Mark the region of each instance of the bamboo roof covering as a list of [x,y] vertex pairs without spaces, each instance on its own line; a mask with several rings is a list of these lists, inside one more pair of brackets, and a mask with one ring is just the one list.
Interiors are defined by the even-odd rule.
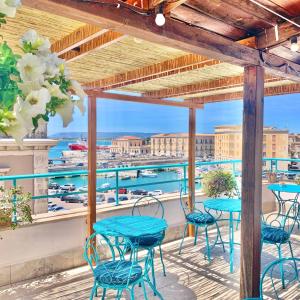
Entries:
[[[204,98],[204,103],[212,101],[219,94],[218,100],[224,94],[224,100],[232,99],[241,94],[243,85],[243,67],[229,62],[224,62],[183,50],[178,48],[133,37],[129,35],[110,30],[111,26],[102,26],[93,24],[79,18],[70,18],[61,11],[57,13],[36,9],[38,0],[30,1],[24,0],[25,4],[20,8],[15,19],[8,19],[8,24],[1,26],[1,36],[19,53],[18,42],[19,38],[26,30],[31,28],[37,30],[40,34],[49,37],[55,51],[66,60],[72,76],[87,88],[96,88],[104,91],[109,90],[116,90],[141,93],[148,97],[193,99],[198,98]],[[300,35],[300,30],[288,27],[279,17],[251,5],[246,0],[240,1],[214,0],[196,1],[188,0],[186,1],[165,1],[166,8],[170,13],[170,17],[184,22],[188,20],[194,26],[201,26],[248,47],[257,48],[249,36],[256,37],[256,45],[270,45],[276,43],[269,36],[260,38],[261,33],[270,30],[271,23],[276,21],[285,30],[280,37],[285,40],[270,48],[270,52],[286,58],[291,62],[300,62],[300,52],[290,52],[287,34],[294,35]],[[290,93],[300,92],[300,84],[296,84],[284,77],[272,76],[271,80],[267,79],[265,83],[269,95],[272,95],[272,88],[277,88],[274,94],[283,93]],[[273,9],[291,18],[297,16],[298,7],[286,7],[282,4],[273,4]]]

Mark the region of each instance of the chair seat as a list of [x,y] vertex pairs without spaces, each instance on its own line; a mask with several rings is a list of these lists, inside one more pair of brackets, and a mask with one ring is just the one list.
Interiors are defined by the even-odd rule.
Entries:
[[148,235],[137,237],[130,237],[130,239],[133,244],[137,244],[141,247],[154,247],[157,245],[161,243],[164,238],[164,232],[160,232],[152,235]]
[[199,224],[211,224],[215,223],[215,219],[209,214],[205,213],[201,213],[193,212],[187,215],[186,218],[189,222],[191,222]]
[[269,226],[264,226],[262,229],[262,237],[263,241],[264,241],[272,243],[283,243],[287,242],[289,238],[289,234],[285,231],[283,229]]
[[142,267],[138,265],[132,266],[132,261],[119,260],[114,261],[108,261],[102,264],[97,266],[94,271],[95,277],[99,284],[118,286],[122,286],[133,283],[137,280],[142,277]]

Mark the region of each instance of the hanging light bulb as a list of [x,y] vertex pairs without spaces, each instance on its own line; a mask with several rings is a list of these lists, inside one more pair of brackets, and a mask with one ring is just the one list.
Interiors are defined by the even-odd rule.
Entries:
[[165,17],[163,13],[163,7],[161,4],[159,7],[158,13],[156,14],[155,21],[156,25],[161,26],[163,26],[165,23]]
[[290,41],[291,42],[291,46],[290,47],[291,51],[296,52],[300,49],[299,48],[297,37],[292,37]]

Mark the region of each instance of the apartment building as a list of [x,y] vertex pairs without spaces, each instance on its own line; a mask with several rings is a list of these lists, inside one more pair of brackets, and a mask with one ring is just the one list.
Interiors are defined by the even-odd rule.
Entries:
[[[239,125],[226,125],[222,126],[215,126],[215,159],[219,160],[230,159],[242,159],[242,127]],[[288,130],[282,130],[272,127],[264,127],[263,144],[263,157],[272,158],[289,158],[289,137]]]
[[289,156],[292,158],[300,158],[300,135],[299,133],[297,134],[289,134]]
[[[151,155],[162,156],[188,157],[188,133],[175,133],[173,134],[161,134],[155,135],[151,137]],[[214,153],[214,134],[196,134],[196,157],[203,158],[213,157]]]
[[119,154],[140,155],[145,155],[150,153],[150,146],[148,142],[147,141],[135,136],[122,136],[113,140],[110,148],[110,152],[112,153]]

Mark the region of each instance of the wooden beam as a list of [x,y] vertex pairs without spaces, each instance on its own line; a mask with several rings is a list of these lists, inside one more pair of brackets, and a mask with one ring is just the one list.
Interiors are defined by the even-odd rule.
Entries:
[[203,28],[194,27],[184,23],[168,18],[164,26],[160,27],[155,24],[154,15],[146,16],[142,13],[133,12],[124,2],[120,1],[112,4],[110,1],[106,1],[110,5],[104,5],[98,2],[93,3],[74,0],[23,0],[24,5],[82,21],[89,24],[97,25],[102,28],[109,28],[114,31],[127,34],[156,43],[213,58],[237,65],[244,66],[255,65],[262,66],[277,76],[297,81],[300,81],[300,65],[288,61],[273,54],[265,53],[262,59],[258,50],[236,43],[229,39],[207,30]]
[[[272,27],[261,32],[257,37],[257,48],[260,49],[265,49],[272,48],[274,47],[282,44],[294,36],[299,36],[300,34],[300,28],[288,22],[285,22],[279,25],[278,26],[279,38],[277,41],[276,39],[274,27]],[[297,17],[291,20],[295,22],[300,25],[300,17]]]
[[97,109],[96,97],[93,96],[88,98],[88,202],[87,225],[87,236],[90,236],[93,232],[93,225],[96,221],[96,183],[97,175],[96,177],[97,163],[96,143],[97,139],[97,113],[96,109]]
[[260,255],[261,243],[261,228],[262,184],[262,159],[263,137],[264,91],[264,71],[263,67],[251,66],[245,68],[244,79],[245,77],[244,89],[243,132],[242,171],[242,201],[241,224],[241,250],[240,293],[241,299],[259,297],[261,261]]
[[104,99],[117,100],[132,102],[149,104],[153,104],[169,106],[180,107],[190,108],[191,107],[196,109],[197,108],[203,108],[203,106],[204,105],[195,103],[182,101],[165,100],[146,97],[134,96],[122,94],[111,93],[103,92],[100,90],[86,90],[86,93],[90,96],[96,97]]
[[86,55],[92,51],[101,49],[109,46],[118,41],[119,41],[125,37],[127,36],[125,35],[110,31],[106,31],[101,35],[87,42],[80,45],[77,50],[72,50],[67,52],[60,56],[67,61],[73,61],[85,55]]
[[[300,84],[288,84],[290,85],[285,85],[273,87],[266,87],[264,90],[264,95],[267,96],[274,96],[278,95],[291,94],[300,93]],[[243,98],[243,91],[239,91],[239,92],[228,93],[224,94],[219,94],[201,97],[201,103],[208,103],[224,101],[239,100]],[[186,99],[186,101],[194,101],[196,104],[199,98],[188,98],[190,99]]]
[[182,73],[219,64],[220,62],[219,60],[209,59],[209,58],[194,54],[189,54],[177,58],[168,60],[158,63],[137,69],[123,73],[120,73],[110,77],[98,80],[85,84],[85,88],[100,88],[104,90],[114,89],[129,85],[165,77]]
[[[189,138],[188,159],[188,207],[192,210],[194,206],[195,200],[195,173],[196,153],[195,155],[196,149],[196,110],[193,108],[189,108]],[[195,230],[194,226],[190,225],[189,226],[189,236],[194,236],[195,232]]]
[[188,1],[186,0],[178,0],[176,1],[172,1],[168,3],[167,4],[164,8],[164,13],[167,14],[171,12],[171,11],[179,6],[184,3]]
[[51,50],[59,55],[61,55],[77,47],[79,47],[83,44],[99,36],[108,31],[107,29],[101,29],[97,26],[89,24],[87,24],[77,29],[69,34],[65,36],[61,39],[55,42],[51,45]]
[[[192,84],[170,88],[154,91],[144,93],[143,96],[148,97],[165,98],[172,97],[176,97],[189,95],[206,92],[212,91],[216,91],[229,88],[240,87],[243,85],[244,80],[244,76],[236,76],[232,77],[227,77],[215,80],[210,80]],[[282,79],[271,76],[266,76],[265,82],[274,82],[278,81]]]

